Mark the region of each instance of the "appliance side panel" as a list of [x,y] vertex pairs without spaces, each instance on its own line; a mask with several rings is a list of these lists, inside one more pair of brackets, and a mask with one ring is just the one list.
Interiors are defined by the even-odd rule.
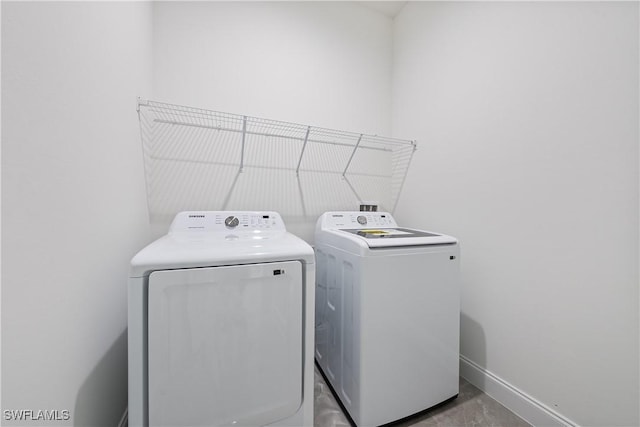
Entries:
[[[360,406],[360,331],[361,325],[360,304],[360,257],[344,250],[328,245],[321,245],[316,247],[319,269],[326,270],[318,276],[326,275],[329,293],[322,316],[328,329],[326,351],[329,357],[319,361],[320,366],[352,419],[358,422]],[[324,267],[319,267],[325,262]]]
[[147,408],[146,391],[147,377],[146,354],[146,320],[147,316],[146,289],[147,279],[142,277],[128,279],[128,286],[128,424],[132,427],[144,427],[148,425],[147,418]]
[[[303,304],[305,308],[304,314],[305,320],[303,327],[304,338],[303,369],[303,401],[301,410],[302,412],[302,423],[291,424],[296,427],[301,424],[304,426],[312,426],[314,418],[314,390],[315,384],[314,380],[315,376],[314,361],[314,328],[313,328],[315,317],[315,284],[316,264],[304,263],[305,273],[304,287],[305,291]],[[292,418],[292,422],[297,421]]]
[[355,389],[354,384],[355,377],[354,372],[354,344],[355,340],[354,319],[356,314],[354,311],[354,291],[353,287],[354,283],[354,271],[353,264],[345,259],[341,259],[340,262],[342,276],[343,304],[342,363],[342,379],[340,392],[345,401],[346,406],[352,407]]
[[326,363],[327,355],[328,338],[327,295],[327,255],[324,248],[316,247],[315,251],[316,257],[316,264],[317,268],[316,272],[315,303],[316,307],[315,314],[315,357],[324,371],[327,367]]
[[328,329],[327,368],[327,374],[335,389],[339,389],[339,385],[342,377],[341,373],[342,353],[341,345],[342,341],[342,297],[341,280],[339,280],[341,273],[338,269],[338,261],[334,252],[330,251],[327,256],[327,307]]

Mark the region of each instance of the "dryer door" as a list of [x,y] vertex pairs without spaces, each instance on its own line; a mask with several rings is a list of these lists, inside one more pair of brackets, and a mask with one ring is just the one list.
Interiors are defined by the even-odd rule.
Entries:
[[258,264],[158,271],[149,276],[148,303],[148,392],[149,426],[263,426],[294,414],[301,405],[303,361],[302,324],[303,291],[301,262],[295,261]]

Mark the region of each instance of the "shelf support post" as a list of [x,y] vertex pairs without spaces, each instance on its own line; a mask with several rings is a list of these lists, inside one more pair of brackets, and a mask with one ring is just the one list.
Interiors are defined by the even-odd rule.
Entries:
[[309,137],[311,126],[308,126],[307,129],[303,145],[298,163],[296,169],[296,174],[298,177],[301,163]]
[[345,175],[352,161],[355,154],[362,139],[363,135],[364,134],[360,134],[357,142],[353,150],[345,168],[342,174],[343,177],[345,177]]

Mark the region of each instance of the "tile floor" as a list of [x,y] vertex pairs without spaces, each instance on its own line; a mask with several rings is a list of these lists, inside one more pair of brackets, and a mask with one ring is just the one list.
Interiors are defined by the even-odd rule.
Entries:
[[[458,397],[447,404],[415,417],[396,426],[401,427],[465,427],[469,426],[480,427],[526,427],[530,425],[496,401],[485,394],[465,380],[460,377],[460,387]],[[315,371],[315,386],[314,427],[350,427],[349,423],[316,366]]]

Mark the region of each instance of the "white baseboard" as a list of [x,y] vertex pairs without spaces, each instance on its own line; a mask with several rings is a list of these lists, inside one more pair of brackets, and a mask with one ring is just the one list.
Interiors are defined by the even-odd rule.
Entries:
[[507,382],[498,377],[464,356],[460,355],[460,375],[475,386],[523,419],[535,427],[577,427],[577,424],[568,419],[547,406]]

